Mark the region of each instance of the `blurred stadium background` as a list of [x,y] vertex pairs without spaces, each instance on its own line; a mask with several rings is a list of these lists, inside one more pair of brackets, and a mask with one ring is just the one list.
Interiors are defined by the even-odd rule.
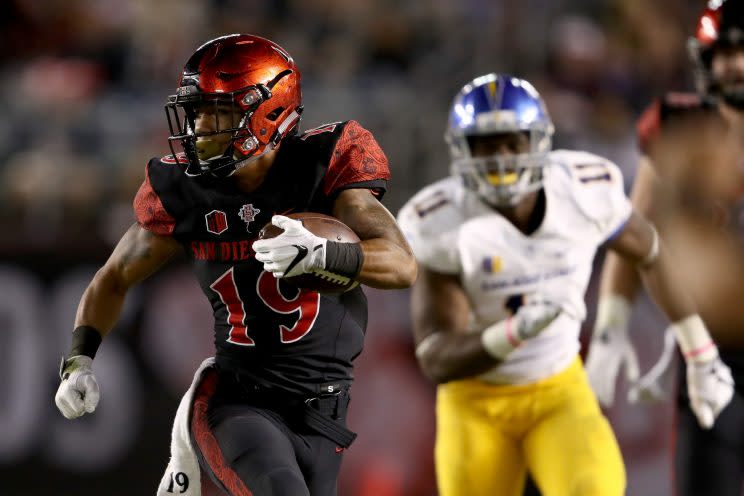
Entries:
[[[66,350],[77,301],[92,274],[133,219],[131,203],[149,157],[167,154],[167,126],[162,106],[188,56],[203,41],[225,33],[248,32],[271,38],[289,50],[303,71],[304,129],[335,120],[355,119],[373,131],[389,157],[394,180],[384,202],[393,213],[421,186],[448,173],[448,153],[442,138],[450,98],[468,78],[491,71],[510,72],[531,80],[544,96],[557,126],[556,147],[588,149],[617,161],[631,184],[638,156],[633,123],[645,105],[665,91],[693,87],[684,44],[704,3],[700,0],[446,0],[158,0],[4,0],[0,7],[0,206],[0,398],[0,496],[153,494],[167,461],[171,418],[197,364],[212,351],[209,307],[186,267],[176,264],[132,292],[120,324],[101,349],[96,367],[104,395],[96,415],[74,422],[65,421],[54,406],[59,356]],[[365,351],[359,360],[350,423],[360,436],[345,457],[339,494],[361,496],[433,495],[433,387],[418,372],[412,353],[406,293],[370,291],[370,323]],[[618,404],[608,413],[620,439],[629,474],[628,495],[670,495],[670,429],[673,419],[670,406],[634,407],[627,404],[621,387]],[[660,350],[664,321],[646,299],[639,300],[633,330],[646,369]],[[597,279],[586,294],[591,314],[584,330],[591,328]]]

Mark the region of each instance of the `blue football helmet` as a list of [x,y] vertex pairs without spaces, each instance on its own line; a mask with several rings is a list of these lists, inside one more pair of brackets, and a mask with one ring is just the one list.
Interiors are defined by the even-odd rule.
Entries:
[[[455,97],[451,109],[445,139],[449,145],[452,159],[451,170],[453,174],[463,178],[465,185],[472,189],[492,206],[514,206],[526,195],[541,188],[544,168],[547,164],[547,153],[551,150],[554,127],[541,96],[529,82],[509,75],[492,73],[475,78],[465,85]],[[473,156],[468,139],[473,137],[519,132],[528,134],[531,151],[514,155]]]

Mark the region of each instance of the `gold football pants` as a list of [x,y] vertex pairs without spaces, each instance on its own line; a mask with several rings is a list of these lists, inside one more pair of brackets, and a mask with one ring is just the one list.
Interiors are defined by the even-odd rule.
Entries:
[[590,388],[579,357],[569,367],[555,375],[535,383],[523,385],[493,385],[474,378],[439,385],[437,395],[437,438],[435,452],[438,485],[441,496],[521,496],[528,469],[544,496],[617,496],[624,494],[626,480],[623,462],[615,437]]

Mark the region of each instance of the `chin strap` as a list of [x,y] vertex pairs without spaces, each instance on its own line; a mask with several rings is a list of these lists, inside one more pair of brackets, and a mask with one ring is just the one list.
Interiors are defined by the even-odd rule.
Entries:
[[261,153],[254,155],[238,161],[234,163],[234,169],[226,176],[228,177],[244,167],[254,162],[258,159],[263,156],[270,151],[274,150],[275,148],[270,142]]

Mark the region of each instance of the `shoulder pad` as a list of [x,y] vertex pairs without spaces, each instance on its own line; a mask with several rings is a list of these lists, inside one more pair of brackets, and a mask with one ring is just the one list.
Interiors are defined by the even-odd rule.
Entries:
[[375,192],[380,199],[385,192],[390,175],[387,158],[371,132],[363,127],[357,121],[352,120],[341,123],[333,124],[334,128],[335,139],[323,183],[323,193],[330,197],[343,189],[358,187],[367,188]]
[[549,174],[550,187],[559,194],[568,195],[584,217],[594,223],[604,239],[608,238],[626,221],[632,210],[631,204],[625,193],[622,173],[618,166],[608,159],[588,152],[560,150],[551,153],[551,159],[559,165]]
[[459,203],[457,189],[460,184],[457,178],[446,178],[426,187],[409,200],[401,209],[398,215],[398,222],[418,261],[435,272],[456,273],[460,272],[460,265],[456,242],[459,229],[464,220]]
[[668,124],[709,109],[709,105],[700,95],[693,93],[669,92],[650,104],[637,121],[636,128],[639,146],[642,152],[647,154],[651,145],[658,137]]
[[176,220],[166,208],[163,201],[162,193],[158,187],[152,185],[158,183],[158,179],[153,174],[154,170],[153,166],[159,163],[158,159],[153,159],[148,162],[145,171],[145,177],[133,201],[133,207],[137,221],[142,227],[159,235],[169,235],[173,234],[176,224]]

